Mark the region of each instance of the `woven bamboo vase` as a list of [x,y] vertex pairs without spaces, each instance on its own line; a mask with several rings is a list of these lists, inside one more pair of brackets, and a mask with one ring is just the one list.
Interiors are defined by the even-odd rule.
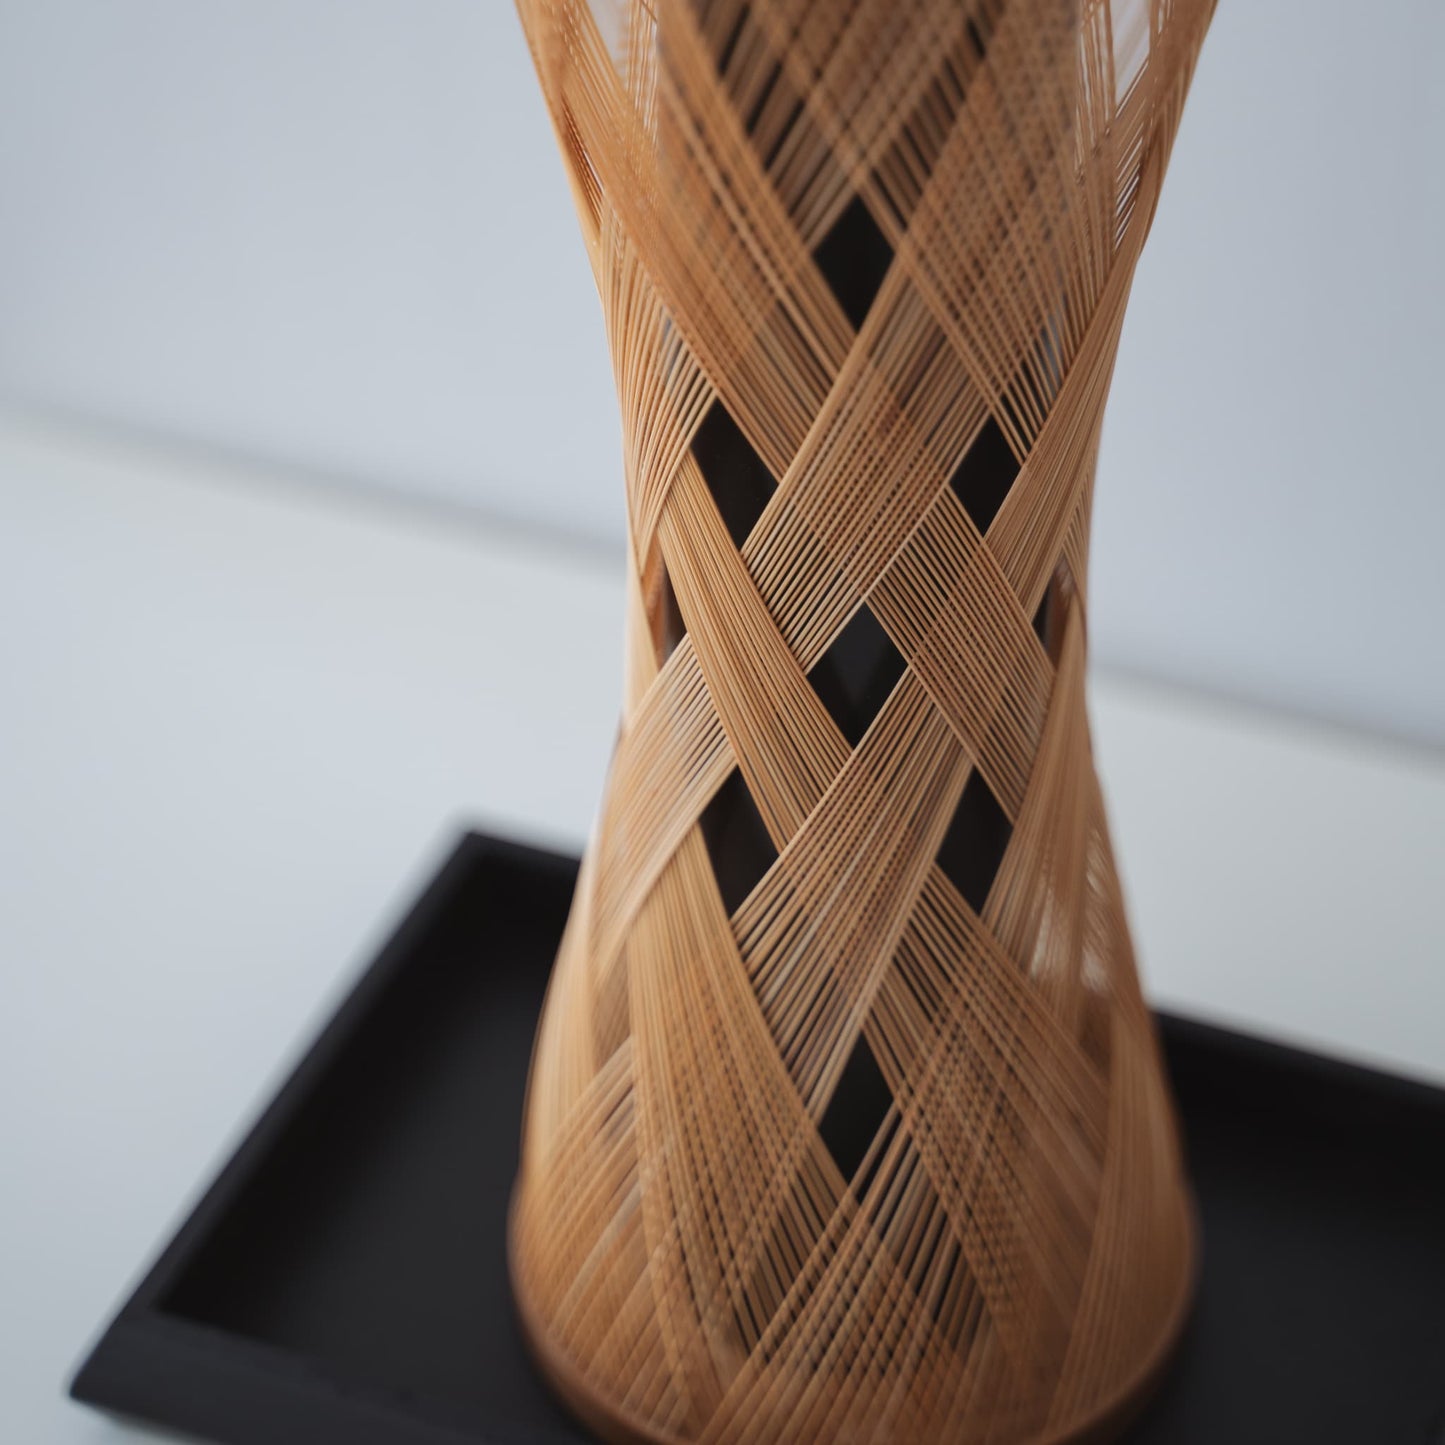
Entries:
[[1084,693],[1089,522],[1099,431],[1127,296],[1211,6],[1202,0],[518,0],[604,307],[623,419],[630,547],[624,715],[535,1046],[509,1244],[515,1292],[530,1344],[556,1387],[594,1428],[614,1442],[1057,1441],[1108,1438],[1158,1372],[1186,1314],[1195,1263],[1191,1208],[1154,1029],[1141,997],[1091,749]]

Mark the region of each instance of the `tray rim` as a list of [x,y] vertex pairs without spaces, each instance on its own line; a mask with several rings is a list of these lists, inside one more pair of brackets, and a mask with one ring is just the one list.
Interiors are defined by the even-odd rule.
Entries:
[[[289,1073],[246,1128],[239,1144],[215,1173],[179,1227],[174,1230],[72,1372],[66,1394],[79,1403],[157,1424],[130,1381],[148,1379],[166,1359],[185,1358],[196,1379],[189,1393],[202,1410],[177,1427],[222,1440],[274,1442],[275,1434],[230,1433],[223,1409],[212,1423],[205,1405],[242,1386],[301,1410],[319,1394],[324,1395],[327,1419],[334,1420],[339,1407],[348,1415],[347,1438],[364,1445],[369,1441],[445,1445],[477,1441],[476,1430],[431,1397],[413,1397],[400,1409],[396,1393],[268,1342],[166,1310],[162,1301],[214,1227],[228,1212],[311,1094],[344,1052],[390,984],[406,966],[414,949],[478,865],[501,861],[572,880],[579,860],[560,851],[471,828],[465,829],[333,1011],[324,1018]],[[532,1425],[529,1439],[574,1445],[574,1437]],[[496,1445],[508,1445],[509,1435],[496,1433]],[[303,1429],[295,1439],[310,1441]]]

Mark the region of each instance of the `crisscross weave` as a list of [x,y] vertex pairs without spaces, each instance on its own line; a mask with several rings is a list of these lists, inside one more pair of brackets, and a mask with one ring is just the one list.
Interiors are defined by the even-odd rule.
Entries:
[[622,410],[629,534],[626,697],[616,751],[535,1045],[511,1242],[514,1283],[534,1342],[569,1395],[622,1437],[671,1441],[1017,1441],[1067,1438],[1134,1390],[1177,1326],[1189,1288],[1192,1236],[1173,1114],[1136,972],[1091,751],[1084,695],[1089,518],[1100,426],[1132,273],[1150,221],[1212,0],[518,0],[603,303]]

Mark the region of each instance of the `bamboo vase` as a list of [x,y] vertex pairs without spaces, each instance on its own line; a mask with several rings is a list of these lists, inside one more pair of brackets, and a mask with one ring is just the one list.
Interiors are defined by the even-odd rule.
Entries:
[[509,1242],[515,1297],[534,1353],[572,1407],[611,1442],[1058,1442],[1108,1438],[1155,1379],[1187,1312],[1196,1255],[1187,1183],[1152,1019],[1142,999],[1091,750],[1084,692],[1089,524],[1099,432],[1125,307],[1212,0],[517,0],[603,302],[623,421],[629,546],[625,700],[616,749],[535,1043]]

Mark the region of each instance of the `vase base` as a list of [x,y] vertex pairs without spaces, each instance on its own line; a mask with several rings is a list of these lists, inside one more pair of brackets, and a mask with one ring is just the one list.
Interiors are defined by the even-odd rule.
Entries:
[[[1040,1434],[1020,1441],[1018,1445],[1112,1445],[1139,1418],[1166,1380],[1186,1331],[1197,1292],[1200,1260],[1198,1210],[1192,1201],[1185,1226],[1189,1240],[1186,1275],[1173,1311],[1154,1348],[1131,1379],[1089,1417],[1068,1427],[1063,1433]],[[659,1433],[621,1415],[588,1385],[567,1357],[552,1345],[513,1273],[513,1294],[521,1335],[537,1368],[576,1419],[606,1445],[690,1445],[683,1437]]]

